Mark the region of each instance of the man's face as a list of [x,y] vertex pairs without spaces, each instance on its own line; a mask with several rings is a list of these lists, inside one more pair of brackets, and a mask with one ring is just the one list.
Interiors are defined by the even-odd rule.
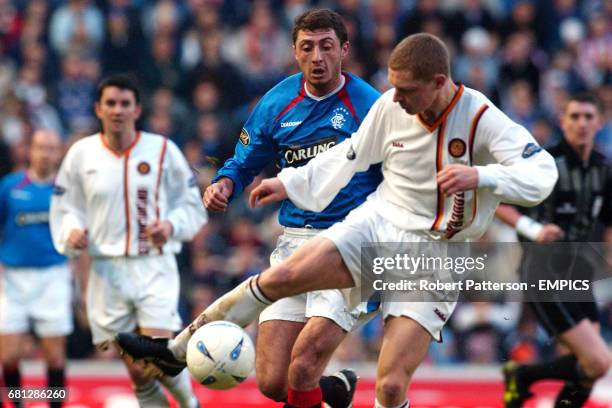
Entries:
[[430,81],[415,80],[411,72],[407,70],[397,71],[389,68],[388,73],[388,79],[390,83],[395,89],[393,101],[398,103],[408,114],[413,115],[421,113],[430,108],[436,98],[439,87],[435,78]]
[[44,130],[40,130],[35,132],[32,138],[32,142],[30,148],[30,165],[35,172],[48,174],[56,169],[61,158],[62,150],[61,152],[62,142],[58,135],[49,131]]
[[104,88],[99,102],[96,102],[95,110],[97,116],[102,123],[104,133],[122,134],[129,132],[135,129],[135,123],[141,113],[141,107],[136,101],[134,93],[128,89],[124,89],[112,86]]
[[338,85],[336,81],[339,77],[341,70],[341,63],[348,51],[348,42],[341,44],[339,39],[333,29],[323,29],[315,31],[299,30],[294,47],[294,53],[300,69],[303,73],[306,81],[310,87],[323,93],[322,94],[332,91],[334,87]]
[[586,144],[592,144],[596,134],[600,128],[602,123],[601,116],[597,108],[594,104],[588,102],[570,101],[566,107],[561,120],[561,127],[564,133],[564,137],[571,146],[582,146]]

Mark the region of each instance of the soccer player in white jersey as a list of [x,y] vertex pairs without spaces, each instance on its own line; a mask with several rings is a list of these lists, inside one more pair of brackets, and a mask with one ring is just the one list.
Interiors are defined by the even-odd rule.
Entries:
[[[312,290],[347,287],[346,297],[354,303],[362,296],[360,262],[362,243],[405,242],[407,249],[419,242],[475,240],[484,233],[500,201],[530,206],[539,203],[550,193],[557,179],[556,167],[550,155],[540,148],[527,130],[513,122],[481,93],[451,81],[449,51],[438,37],[422,33],[407,37],[395,47],[389,61],[389,81],[395,87],[381,96],[371,109],[356,133],[350,138],[316,157],[303,167],[284,169],[277,178],[266,180],[251,193],[251,204],[263,205],[288,198],[298,206],[315,211],[323,209],[356,172],[364,170],[374,163],[382,162],[384,180],[366,202],[351,212],[344,221],[336,224],[301,246],[285,261],[246,281],[207,308],[193,324],[198,325],[214,320],[230,320],[242,325],[248,324],[270,301]],[[385,325],[384,338],[377,369],[376,407],[407,407],[406,389],[414,372],[425,356],[432,339],[439,340],[442,328],[456,305],[452,302],[382,302]],[[158,359],[181,360],[191,331],[185,330],[169,342],[165,351],[143,346]],[[311,406],[321,406],[314,398],[318,390],[300,390]]]
[[[66,259],[54,249],[49,228],[49,209],[54,180],[62,152],[62,140],[56,133],[46,130],[38,130],[33,134],[29,155],[30,164],[27,170],[12,173],[0,180],[0,359],[5,386],[12,388],[21,388],[21,378],[19,364],[24,352],[24,337],[31,327],[39,338],[44,359],[47,365],[47,385],[52,388],[65,386],[66,336],[72,332],[71,279]],[[62,405],[61,401],[52,401],[49,406],[56,408]],[[22,407],[22,401],[15,401],[16,407]]]
[[[169,337],[182,326],[177,311],[179,292],[179,277],[175,257],[183,241],[190,240],[207,221],[206,211],[203,207],[195,178],[184,157],[176,145],[163,136],[138,131],[135,124],[141,112],[138,88],[129,76],[115,75],[102,81],[98,88],[95,110],[103,131],[77,141],[68,151],[59,171],[51,205],[51,229],[56,249],[69,256],[86,250],[93,259],[87,286],[87,312],[94,343],[99,349],[107,349],[117,332],[136,330],[140,333],[154,336]],[[140,406],[145,407],[163,407],[169,404],[157,380],[125,356],[125,360]],[[198,403],[191,391],[189,374],[184,371],[176,377],[162,377],[160,381],[176,399],[180,407],[197,407]]]

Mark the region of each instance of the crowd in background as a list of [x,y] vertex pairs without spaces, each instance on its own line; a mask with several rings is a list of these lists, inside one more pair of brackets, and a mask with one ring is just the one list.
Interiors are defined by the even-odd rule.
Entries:
[[[387,90],[386,61],[395,43],[406,35],[424,30],[442,37],[453,53],[453,79],[483,92],[514,120],[528,128],[543,146],[561,138],[557,118],[568,95],[581,90],[595,91],[605,104],[606,123],[597,137],[598,148],[612,159],[612,0],[339,0],[335,1],[277,0],[0,0],[0,175],[24,167],[31,133],[36,128],[52,128],[62,135],[67,145],[99,129],[93,110],[96,84],[105,75],[118,72],[134,72],[141,84],[144,110],[140,128],[169,137],[181,147],[204,188],[218,167],[231,155],[242,125],[258,98],[277,82],[297,70],[291,47],[291,26],[294,18],[313,6],[330,7],[343,15],[349,29],[351,49],[343,68],[360,76],[382,91]],[[246,199],[249,191],[235,200],[226,214],[216,215],[179,257],[183,284],[181,310],[185,322],[246,276],[263,271],[280,230],[274,209],[249,209]],[[528,362],[556,351],[529,311],[514,303],[462,302],[444,333],[444,344],[433,346],[429,357],[433,363],[491,363],[510,358]],[[378,319],[347,340],[336,357],[348,361],[376,358],[381,324]],[[90,356],[92,352],[83,323],[71,339],[69,354],[73,357]],[[612,342],[612,301],[603,305],[603,328],[608,340]],[[272,162],[266,174],[276,171]],[[84,321],[82,312],[76,318]]]

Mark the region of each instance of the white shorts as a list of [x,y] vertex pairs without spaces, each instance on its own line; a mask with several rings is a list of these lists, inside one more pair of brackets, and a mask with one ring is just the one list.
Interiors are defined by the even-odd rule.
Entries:
[[[365,319],[367,306],[364,302],[349,312],[347,308],[344,296],[339,289],[315,291],[281,299],[268,306],[260,315],[259,320],[260,324],[266,321],[277,320],[300,322],[306,322],[309,317],[324,317],[333,321],[349,333],[360,319]],[[286,259],[301,245],[311,238],[318,234],[321,230],[301,228],[284,228],[284,233],[278,238],[277,245],[270,257],[270,264],[275,265]]]
[[87,312],[93,339],[93,344],[104,347],[117,333],[134,331],[137,327],[178,331],[183,325],[177,310],[180,284],[176,261],[174,254],[135,257],[93,258],[87,289]]
[[66,263],[49,267],[39,268],[16,268],[4,267],[4,271],[0,273],[0,334],[10,334],[27,333],[31,326],[38,337],[50,337],[65,336],[71,333],[73,329],[71,276]]
[[[431,242],[426,236],[398,228],[379,214],[374,207],[373,201],[369,200],[349,213],[345,220],[320,233],[321,236],[331,240],[338,249],[357,286],[342,290],[349,306],[357,304],[365,297],[370,295],[369,290],[361,287],[361,256],[362,244],[375,243],[398,243]],[[387,302],[383,301],[382,306],[383,318],[390,316],[406,316],[416,321],[431,334],[435,340],[441,341],[441,331],[456,306],[456,301],[442,301],[438,302],[424,301]]]

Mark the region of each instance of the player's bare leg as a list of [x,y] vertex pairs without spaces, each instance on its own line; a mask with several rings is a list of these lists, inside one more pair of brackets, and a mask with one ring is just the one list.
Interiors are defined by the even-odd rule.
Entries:
[[280,402],[285,400],[287,396],[289,366],[291,359],[291,354],[294,344],[305,324],[301,322],[295,322],[279,320],[269,320],[260,324],[258,329],[256,351],[256,367],[258,387],[265,396],[275,401]]
[[376,390],[376,408],[391,407],[402,407],[407,406],[406,392],[408,386],[415,371],[427,354],[432,338],[430,334],[417,322],[409,318],[401,316],[402,317],[388,317],[385,322],[384,331],[384,336],[378,362]]
[[[23,334],[19,333],[20,334],[6,334],[0,335],[0,361],[2,368],[5,385],[13,388],[21,386],[21,376],[19,368],[19,363],[23,355],[23,351],[22,347],[23,341]],[[21,402],[17,402],[16,407],[22,407],[23,406]]]
[[195,321],[180,333],[169,346],[177,358],[184,360],[187,343],[193,332],[210,321],[223,320],[229,320],[244,327],[254,320],[262,310],[274,301],[283,298],[315,290],[353,287],[354,283],[350,273],[344,264],[341,256],[333,242],[328,239],[320,237],[314,237],[302,245],[290,256],[284,261],[267,269],[258,276],[244,282],[216,301],[198,316]]
[[260,275],[250,278],[217,300],[205,310],[186,328],[171,341],[157,341],[128,333],[120,333],[117,337],[117,341],[126,352],[136,359],[147,359],[165,367],[160,367],[166,374],[175,375],[184,367],[187,344],[192,334],[206,323],[218,320],[228,320],[244,327],[253,321],[268,305],[281,298],[321,289],[346,288],[354,286],[353,278],[344,264],[340,254],[332,241],[322,237],[314,237],[302,245],[286,260],[269,268]]
[[[47,383],[48,387],[65,387],[65,381],[66,349],[66,336],[57,336],[55,337],[45,337],[41,338],[41,347],[44,359],[47,366]],[[62,406],[62,402],[50,402],[50,408],[57,408]]]
[[311,393],[319,388],[322,395],[322,400],[332,407],[348,407],[352,401],[357,379],[352,371],[344,370],[331,376],[322,377],[323,372],[335,350],[346,336],[346,332],[337,324],[328,318],[315,316],[309,319],[305,327],[298,337],[293,349],[289,371],[289,386],[292,393],[288,401],[291,406],[294,398],[300,399],[300,395]]

